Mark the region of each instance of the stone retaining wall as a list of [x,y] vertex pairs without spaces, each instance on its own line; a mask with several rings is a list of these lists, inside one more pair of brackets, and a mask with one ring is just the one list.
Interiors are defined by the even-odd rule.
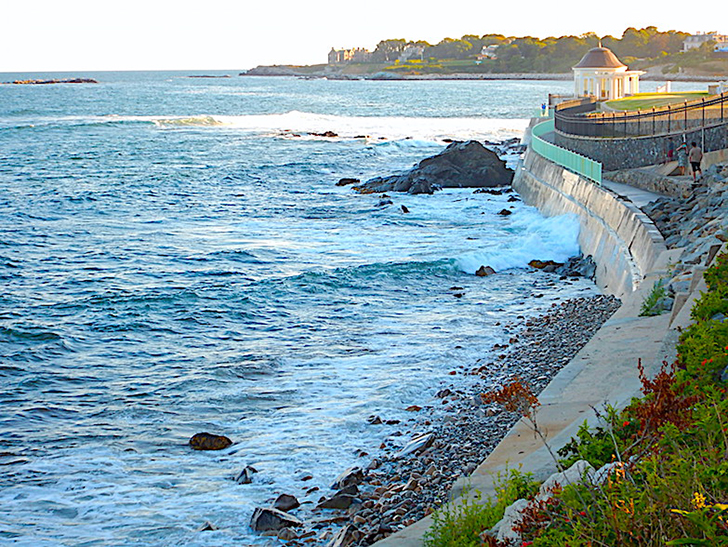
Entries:
[[666,152],[668,148],[668,139],[672,137],[675,149],[683,137],[688,144],[693,141],[701,145],[704,151],[714,151],[728,148],[728,123],[719,126],[691,131],[684,134],[666,135],[651,137],[606,138],[583,137],[563,134],[556,130],[554,140],[555,144],[601,162],[605,171],[610,171],[659,164],[666,161]]
[[529,148],[526,153],[523,166],[516,174],[513,186],[527,204],[536,206],[547,216],[569,213],[577,214],[581,222],[579,242],[584,255],[592,255],[597,265],[596,278],[597,284],[607,292],[619,297],[633,292],[665,247],[662,237],[647,216],[637,207],[621,201],[611,192],[543,158]]

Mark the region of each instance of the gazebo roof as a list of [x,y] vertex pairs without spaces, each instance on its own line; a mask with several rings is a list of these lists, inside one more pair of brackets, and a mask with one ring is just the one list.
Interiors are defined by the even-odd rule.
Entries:
[[619,68],[626,67],[616,56],[610,49],[601,46],[590,49],[581,60],[574,68]]

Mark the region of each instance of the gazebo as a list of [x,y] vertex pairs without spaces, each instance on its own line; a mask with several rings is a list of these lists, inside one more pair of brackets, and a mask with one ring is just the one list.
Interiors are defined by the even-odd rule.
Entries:
[[639,92],[639,76],[645,72],[639,71],[629,71],[627,66],[620,62],[614,53],[601,45],[588,51],[577,65],[573,67],[576,97],[594,96],[597,100],[602,101],[617,99]]

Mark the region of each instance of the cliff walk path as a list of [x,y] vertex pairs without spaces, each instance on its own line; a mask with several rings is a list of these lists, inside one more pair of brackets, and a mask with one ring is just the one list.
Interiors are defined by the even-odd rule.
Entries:
[[[639,317],[641,305],[656,280],[666,276],[670,265],[678,260],[683,249],[668,249],[661,253],[637,290],[622,298],[622,306],[604,325],[591,340],[554,378],[539,397],[541,405],[536,416],[537,425],[554,452],[572,438],[586,419],[590,424],[597,424],[596,410],[602,410],[607,403],[617,407],[625,406],[633,397],[639,395],[641,386],[637,371],[638,360],[642,361],[646,374],[651,377],[659,370],[663,362],[674,362],[678,329],[690,325],[690,311],[693,302],[706,287],[701,275],[694,276],[689,295],[684,305],[670,313],[649,317]],[[536,479],[543,480],[558,470],[546,446],[522,419],[511,430],[484,462],[470,476],[458,479],[452,489],[452,503],[458,503],[478,491],[485,497],[495,496],[494,479],[499,472],[520,467],[522,471],[533,473]],[[431,515],[375,544],[379,547],[422,547],[424,535],[433,523]],[[606,181],[603,185],[626,201],[641,208],[660,195],[616,182]]]

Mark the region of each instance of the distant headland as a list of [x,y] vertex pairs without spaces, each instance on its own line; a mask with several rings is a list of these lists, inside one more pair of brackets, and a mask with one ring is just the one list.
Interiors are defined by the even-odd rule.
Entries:
[[18,80],[10,82],[0,82],[5,85],[38,85],[61,84],[97,84],[98,81],[88,78],[72,78],[70,79],[40,79]]
[[600,44],[610,49],[629,66],[646,73],[644,79],[663,80],[711,80],[728,78],[728,35],[711,32],[694,34],[672,30],[663,32],[651,26],[641,29],[627,28],[619,38],[588,33],[577,36],[550,37],[541,39],[529,36],[509,37],[501,34],[465,35],[461,39],[446,38],[434,45],[422,40],[389,39],[380,41],[373,51],[358,47],[347,49],[330,49],[326,63],[300,66],[289,65],[259,66],[240,74],[248,76],[294,76],[306,78],[355,79],[571,79],[571,67],[578,63],[584,52]]

